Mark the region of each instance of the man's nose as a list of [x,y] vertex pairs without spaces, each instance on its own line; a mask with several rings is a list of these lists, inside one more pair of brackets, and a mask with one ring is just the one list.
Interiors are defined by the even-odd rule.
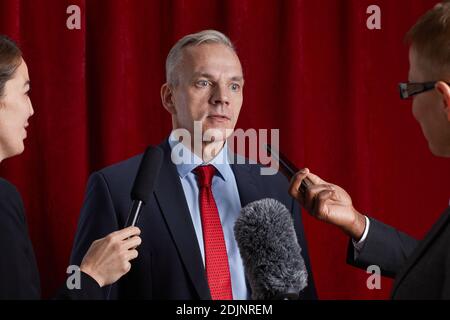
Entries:
[[214,105],[222,104],[223,105],[229,105],[229,99],[227,89],[228,88],[224,85],[217,85],[214,89],[213,93],[211,97],[211,103]]
[[29,112],[30,110],[29,117],[33,116],[34,112],[34,110],[31,102],[30,100],[29,108],[30,106],[30,109]]

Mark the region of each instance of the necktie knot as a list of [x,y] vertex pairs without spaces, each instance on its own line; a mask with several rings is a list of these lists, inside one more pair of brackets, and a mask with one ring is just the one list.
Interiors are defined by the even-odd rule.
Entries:
[[199,166],[192,171],[195,173],[198,179],[198,183],[200,187],[210,187],[212,183],[213,176],[214,176],[216,172],[216,168],[212,165],[207,165],[203,166]]

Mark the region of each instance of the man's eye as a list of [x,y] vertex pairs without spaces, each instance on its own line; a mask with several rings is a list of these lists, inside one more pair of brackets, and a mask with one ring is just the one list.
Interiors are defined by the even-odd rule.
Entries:
[[204,80],[200,80],[196,82],[197,86],[202,87],[207,87],[209,85],[209,81]]
[[233,83],[232,85],[231,83],[231,87],[230,85],[232,91],[239,91],[240,89],[240,85],[235,83]]

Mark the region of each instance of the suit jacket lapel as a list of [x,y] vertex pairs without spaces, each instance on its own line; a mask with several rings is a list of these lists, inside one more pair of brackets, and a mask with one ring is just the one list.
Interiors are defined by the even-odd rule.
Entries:
[[176,168],[171,159],[171,150],[167,140],[159,146],[164,150],[164,159],[159,176],[158,182],[155,187],[155,196],[179,253],[182,260],[200,299],[204,300],[211,299],[209,288],[197,239],[184,193]]
[[450,207],[442,214],[438,221],[434,224],[432,228],[425,238],[419,244],[412,254],[408,259],[406,264],[401,270],[397,276],[394,285],[392,293],[392,298],[395,294],[397,289],[401,283],[408,273],[426,251],[433,241],[439,234],[442,229],[446,224],[450,216]]
[[[241,208],[252,202],[260,199],[261,198],[255,178],[252,173],[252,166],[247,164],[239,164],[235,161],[230,165],[234,174],[236,182],[241,203]],[[246,276],[246,284],[248,291],[250,298],[252,294],[251,287]]]
[[239,164],[237,161],[235,156],[234,161],[230,165],[234,174],[241,202],[241,207],[245,206],[249,203],[260,199],[260,193],[258,189],[257,182],[252,171],[252,167],[257,167],[247,164]]

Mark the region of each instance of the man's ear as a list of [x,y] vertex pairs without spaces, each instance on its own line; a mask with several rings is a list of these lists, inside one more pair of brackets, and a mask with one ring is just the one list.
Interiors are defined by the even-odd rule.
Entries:
[[173,99],[173,88],[167,83],[166,83],[162,85],[161,90],[161,97],[162,103],[164,107],[169,113],[173,115],[176,114],[176,111]]
[[444,107],[443,111],[446,113],[448,121],[450,122],[450,88],[448,84],[444,82],[440,81],[436,83],[436,88],[442,99]]

